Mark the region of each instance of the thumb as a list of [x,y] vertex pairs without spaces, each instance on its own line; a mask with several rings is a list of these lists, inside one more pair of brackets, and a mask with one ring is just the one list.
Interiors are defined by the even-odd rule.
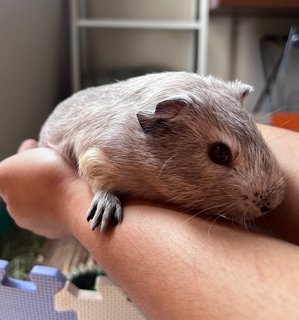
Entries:
[[17,151],[17,153],[21,153],[22,152],[30,149],[37,148],[38,146],[38,142],[36,140],[32,139],[27,139],[23,141],[20,145]]

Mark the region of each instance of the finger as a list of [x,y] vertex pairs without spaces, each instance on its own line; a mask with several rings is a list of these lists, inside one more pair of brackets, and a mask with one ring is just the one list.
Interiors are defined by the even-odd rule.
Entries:
[[27,150],[35,148],[38,146],[38,142],[36,140],[32,139],[27,139],[23,141],[20,145],[17,151],[17,153],[20,153]]

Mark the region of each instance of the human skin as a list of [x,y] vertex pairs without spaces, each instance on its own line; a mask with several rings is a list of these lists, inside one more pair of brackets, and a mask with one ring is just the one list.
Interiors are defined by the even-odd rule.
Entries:
[[[299,248],[288,241],[299,244],[299,218],[297,213],[299,188],[299,134],[275,128],[260,126],[263,135],[277,157],[287,177],[287,192],[286,199],[278,209],[262,221],[256,221],[256,228],[262,230],[258,233],[244,231],[239,227],[226,222],[219,222],[207,217],[195,217],[191,219],[189,214],[157,204],[134,201],[125,201],[124,210],[124,219],[121,225],[104,235],[97,231],[91,232],[89,224],[85,220],[84,213],[88,207],[92,196],[87,185],[77,177],[73,169],[51,149],[33,149],[22,152],[0,163],[0,193],[8,204],[9,210],[18,224],[37,233],[50,237],[72,236],[78,239],[93,255],[115,282],[120,285],[149,318],[156,319],[256,319],[299,319],[297,300],[299,293]],[[32,147],[36,144],[32,141],[22,148],[24,149]],[[276,239],[275,235],[285,240]]]
[[263,125],[258,125],[264,138],[272,150],[284,172],[286,179],[287,185],[285,198],[282,204],[275,210],[258,221],[265,231],[272,235],[294,243],[295,244],[299,245],[299,194],[299,133],[279,128]]

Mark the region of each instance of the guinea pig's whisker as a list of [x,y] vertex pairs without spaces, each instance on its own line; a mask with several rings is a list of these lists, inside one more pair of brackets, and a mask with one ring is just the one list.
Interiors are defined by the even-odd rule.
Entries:
[[[235,205],[237,203],[235,202],[231,202],[223,205],[225,205],[225,207],[223,209],[218,212],[217,211],[217,215],[218,215],[227,219],[231,220],[231,219],[227,217],[227,213],[228,214],[234,211],[235,209],[234,207],[232,208],[231,207]],[[231,209],[229,210],[228,210],[230,207]]]
[[288,123],[293,120],[294,117],[292,117],[279,126],[281,128],[282,128]]
[[246,208],[246,209],[242,216],[242,224],[241,224],[246,231],[249,232],[249,229],[246,222],[246,216],[248,212],[248,208]]
[[188,218],[183,221],[183,223],[185,223],[189,221],[195,217],[206,211],[206,209],[204,209],[192,215]]
[[267,117],[272,116],[270,115],[277,113],[275,112],[280,111],[284,109],[284,107],[280,108],[279,108],[274,111],[268,113],[263,116],[262,117],[261,119],[263,120]]
[[185,223],[204,212],[208,211],[212,209],[215,209],[223,207],[215,216],[224,218],[228,219],[227,218],[223,212],[228,213],[232,211],[226,212],[225,211],[233,205],[236,203],[232,202],[228,202],[230,203],[226,203],[220,204],[206,208],[194,214],[188,218],[189,219],[184,220],[184,224]]
[[195,217],[206,211],[213,209],[220,208],[224,205],[223,204],[219,204],[219,205],[212,206],[199,211],[192,215],[190,217],[183,221],[183,223],[185,223],[189,221]]
[[[210,232],[212,227],[215,223],[215,222],[221,218],[223,218],[227,220],[227,214],[233,212],[234,210],[234,208],[230,209],[232,210],[226,211],[226,215],[222,214],[218,214],[212,222],[209,227],[208,232],[208,236],[210,236]],[[228,210],[226,209],[235,203],[234,202],[232,202],[232,203],[225,207],[224,209]],[[230,220],[233,224],[233,220],[229,219],[228,220]]]
[[256,221],[256,219],[252,219],[254,220],[247,221],[247,225],[249,225],[249,230],[254,231],[258,231],[258,227]]
[[215,217],[210,224],[210,225],[207,232],[209,237],[210,237],[210,234],[212,227],[216,222],[217,221],[221,218],[225,218],[226,217],[222,215],[219,215],[215,216]]
[[162,174],[164,169],[165,169],[167,165],[174,157],[175,156],[172,156],[168,158],[164,163],[158,175],[158,180],[160,178],[161,174]]

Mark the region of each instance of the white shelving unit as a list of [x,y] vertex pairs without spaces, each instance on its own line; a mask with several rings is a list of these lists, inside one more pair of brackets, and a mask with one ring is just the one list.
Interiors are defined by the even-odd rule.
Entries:
[[80,28],[107,28],[130,29],[166,30],[181,30],[193,32],[197,32],[197,49],[194,45],[194,54],[197,53],[195,58],[196,62],[196,72],[202,74],[206,74],[207,56],[207,42],[209,13],[209,0],[194,0],[194,7],[197,12],[193,15],[197,18],[192,21],[176,21],[158,20],[114,19],[91,19],[81,18],[79,0],[70,0],[70,12],[71,34],[71,63],[72,85],[72,91],[75,92],[81,88],[80,43]]

